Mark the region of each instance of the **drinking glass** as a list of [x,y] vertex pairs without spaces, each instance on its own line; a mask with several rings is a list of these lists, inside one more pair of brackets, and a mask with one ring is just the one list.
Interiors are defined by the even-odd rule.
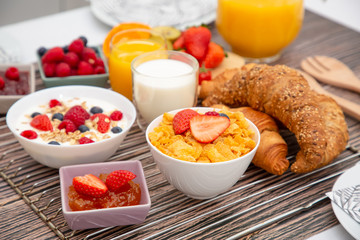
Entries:
[[133,85],[133,101],[137,110],[137,118],[139,127],[144,131],[149,123],[158,116],[169,111],[181,108],[194,107],[197,103],[197,97],[198,75],[199,65],[197,60],[189,54],[177,51],[168,51],[156,51],[143,54],[137,57],[132,61],[131,65]]
[[232,51],[245,58],[246,62],[256,62],[269,63],[278,59],[281,55],[281,51],[293,41],[296,37],[301,28],[303,19],[303,0],[218,0],[216,23],[217,28],[220,34],[231,47]]
[[118,32],[113,36],[110,42],[109,71],[109,76],[111,89],[125,96],[131,101],[132,99],[132,89],[131,66],[131,61],[136,57],[143,53],[162,49],[166,49],[166,45],[165,38],[160,34],[148,29],[131,29]]

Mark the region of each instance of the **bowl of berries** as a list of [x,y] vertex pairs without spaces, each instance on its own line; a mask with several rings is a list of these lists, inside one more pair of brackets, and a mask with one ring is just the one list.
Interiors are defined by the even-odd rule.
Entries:
[[126,136],[136,118],[136,111],[134,105],[125,97],[115,92],[108,89],[92,86],[75,85],[71,86],[63,86],[48,88],[35,92],[26,96],[19,100],[10,107],[6,117],[7,124],[9,128],[19,142],[32,158],[42,164],[53,168],[57,168],[68,165],[87,163],[101,162],[106,160],[115,153]]
[[0,113],[2,114],[6,113],[12,104],[24,96],[31,93],[35,91],[35,74],[33,65],[29,64],[1,64],[0,67]]
[[46,87],[50,87],[68,85],[89,85],[102,87],[106,86],[108,79],[108,68],[105,62],[103,54],[99,47],[91,47],[87,46],[87,39],[82,36],[77,39],[73,40],[70,44],[63,47],[58,46],[50,48],[40,47],[37,51],[38,64],[41,77]]

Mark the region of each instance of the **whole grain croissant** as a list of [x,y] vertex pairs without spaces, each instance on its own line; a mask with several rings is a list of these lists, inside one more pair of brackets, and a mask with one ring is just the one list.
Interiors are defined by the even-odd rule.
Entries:
[[215,104],[224,104],[231,107],[244,106],[249,106],[255,109],[266,113],[282,122],[290,131],[294,133],[301,149],[296,156],[296,160],[291,167],[291,171],[298,173],[305,173],[321,167],[329,163],[345,149],[347,142],[349,138],[346,124],[342,110],[332,98],[318,94],[311,90],[306,80],[295,70],[283,65],[270,66],[266,65],[256,65],[249,70],[245,68],[239,71],[228,81],[224,81],[214,88],[208,96],[203,101],[203,106],[211,106]]
[[[286,143],[279,133],[279,130],[274,120],[269,115],[255,110],[249,107],[241,107],[239,108],[227,108],[228,110],[233,111],[241,111],[244,115],[247,118],[255,124],[259,130],[260,134],[261,134],[260,143],[256,153],[252,161],[253,164],[265,170],[270,173],[277,175],[281,175],[287,170],[289,166],[289,162],[286,158],[288,148]],[[213,105],[212,107],[221,109],[226,108],[226,105]]]

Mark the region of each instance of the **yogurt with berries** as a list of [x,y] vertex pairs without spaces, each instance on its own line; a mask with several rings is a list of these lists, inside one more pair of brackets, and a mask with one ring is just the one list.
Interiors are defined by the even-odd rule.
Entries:
[[80,98],[70,98],[52,99],[48,102],[28,109],[26,113],[20,118],[16,125],[16,130],[24,137],[36,142],[55,145],[70,145],[89,144],[95,142],[102,141],[113,137],[121,133],[129,124],[123,116],[123,112],[110,103],[96,99],[82,97]]

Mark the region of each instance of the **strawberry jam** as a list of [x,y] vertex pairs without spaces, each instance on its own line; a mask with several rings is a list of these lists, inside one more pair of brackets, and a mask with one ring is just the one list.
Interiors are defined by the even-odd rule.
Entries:
[[[110,208],[116,207],[137,205],[140,203],[141,195],[141,190],[140,186],[132,181],[129,182],[116,191],[108,191],[105,196],[99,198],[86,196],[81,194],[77,193],[72,185],[69,187],[69,191],[68,195],[70,208],[74,211],[89,210],[95,209]],[[100,174],[99,178],[104,182],[108,174]]]

